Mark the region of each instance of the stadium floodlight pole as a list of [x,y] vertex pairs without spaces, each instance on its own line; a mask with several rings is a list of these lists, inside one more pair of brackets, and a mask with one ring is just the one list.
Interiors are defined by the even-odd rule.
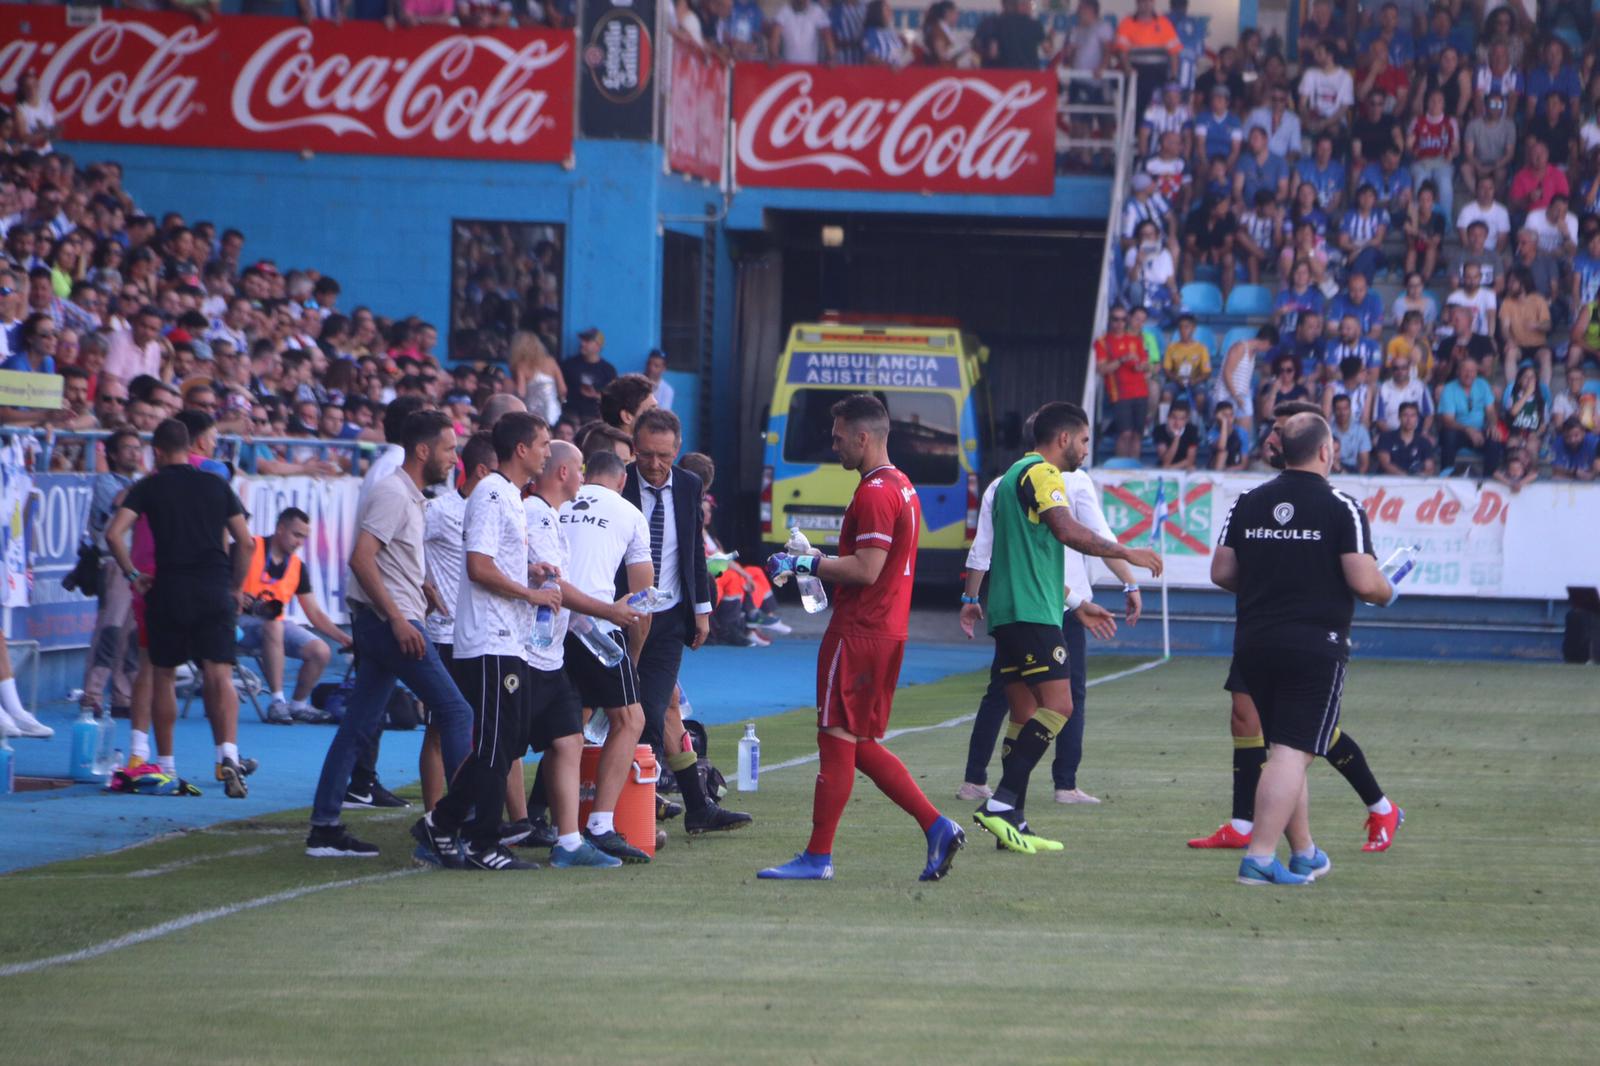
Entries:
[[[1164,557],[1166,544],[1165,521],[1166,516],[1165,477],[1158,472],[1157,481],[1157,490],[1152,510],[1152,527],[1150,533],[1151,547]],[[1163,566],[1161,577],[1162,631],[1162,663],[1171,660],[1170,621],[1167,568]],[[1178,487],[1178,500],[1182,497],[1181,475]]]

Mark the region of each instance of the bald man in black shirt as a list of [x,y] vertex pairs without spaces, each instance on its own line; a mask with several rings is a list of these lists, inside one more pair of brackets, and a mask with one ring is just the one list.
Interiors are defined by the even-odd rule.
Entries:
[[[1286,471],[1279,477],[1241,496],[1230,511],[1212,564],[1212,582],[1238,596],[1234,659],[1259,712],[1269,752],[1256,795],[1254,831],[1238,874],[1241,884],[1305,885],[1330,871],[1332,862],[1314,844],[1310,835],[1305,772],[1314,756],[1326,754],[1338,725],[1342,687],[1349,654],[1349,630],[1356,598],[1381,606],[1390,603],[1395,591],[1378,568],[1366,515],[1357,501],[1327,483],[1334,453],[1330,428],[1320,414],[1302,413],[1288,419],[1279,432]],[[1275,856],[1277,840],[1287,832],[1293,852],[1287,868]]]

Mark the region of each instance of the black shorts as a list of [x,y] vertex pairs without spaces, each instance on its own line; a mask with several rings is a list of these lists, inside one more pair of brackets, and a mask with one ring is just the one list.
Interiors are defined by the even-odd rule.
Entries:
[[1224,690],[1230,693],[1249,696],[1250,692],[1239,672],[1237,657],[1231,657],[1227,675],[1224,684]]
[[1115,432],[1143,432],[1148,406],[1148,399],[1144,397],[1133,399],[1117,401],[1111,405],[1112,424]]
[[511,760],[519,759],[526,752],[534,697],[531,668],[521,656],[499,655],[485,655],[476,657],[454,659],[457,684],[474,713],[472,753],[491,764],[508,765]]
[[162,584],[158,581],[146,597],[145,618],[151,664],[171,669],[190,661],[232,664],[236,662],[235,631],[237,605],[228,583],[205,584],[185,582]]
[[543,753],[559,738],[580,733],[583,727],[582,714],[583,707],[576,690],[563,670],[545,671],[534,668],[530,671],[533,694],[530,712],[529,745],[535,752]]
[[583,707],[606,709],[625,707],[640,702],[638,678],[632,660],[626,655],[613,667],[604,666],[576,636],[569,633],[564,642],[565,672],[576,689]]
[[1069,659],[1061,627],[1022,621],[997,626],[992,634],[996,644],[996,660],[1003,682],[1010,683],[1020,681],[1031,684],[1055,680],[1068,680],[1070,676]]
[[1235,656],[1239,676],[1257,708],[1266,742],[1317,755],[1325,755],[1337,735],[1347,663],[1341,659],[1288,649],[1258,649]]

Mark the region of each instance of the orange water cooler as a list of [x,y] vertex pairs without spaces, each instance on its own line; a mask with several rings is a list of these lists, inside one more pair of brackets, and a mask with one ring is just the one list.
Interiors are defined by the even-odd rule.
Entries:
[[[659,769],[652,747],[641,744],[636,747],[634,758],[614,813],[615,829],[633,846],[653,857],[656,850],[656,784],[659,779]],[[579,825],[585,824],[594,806],[601,746],[585,745],[581,755],[579,790]]]

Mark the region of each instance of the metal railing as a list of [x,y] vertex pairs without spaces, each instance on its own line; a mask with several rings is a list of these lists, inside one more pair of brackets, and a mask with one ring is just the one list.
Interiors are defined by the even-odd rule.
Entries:
[[[285,460],[274,454],[271,458],[279,461],[304,462],[311,460],[344,464],[340,459],[348,459],[348,468],[341,474],[324,473],[313,476],[360,476],[386,444],[363,441],[333,441],[310,438],[225,435],[219,437],[214,458],[222,462],[231,462],[237,471],[253,475],[259,473],[258,462],[269,457],[260,455],[257,446],[289,450],[296,458]],[[34,461],[35,472],[48,472],[58,449],[82,446],[82,467],[68,472],[101,473],[99,445],[112,436],[114,431],[100,430],[60,430],[49,428],[11,427],[0,426],[0,438],[31,437],[37,441],[39,450]],[[152,435],[141,432],[140,439],[148,445]]]
[[[1116,151],[1122,130],[1127,124],[1125,103],[1133,74],[1119,71],[1108,71],[1098,76],[1088,72],[1071,70],[1063,67],[1056,70],[1060,86],[1057,112],[1066,122],[1058,124],[1056,143],[1058,156],[1076,151],[1089,152]],[[1088,130],[1088,136],[1081,136],[1075,131]],[[1075,101],[1074,95],[1084,98]]]
[[[1121,214],[1128,187],[1135,154],[1133,140],[1137,127],[1135,111],[1137,74],[1129,74],[1121,103],[1121,120],[1117,125],[1113,150],[1116,163],[1110,192],[1106,240],[1101,263],[1099,285],[1092,327],[1092,338],[1097,339],[1105,334],[1111,297],[1116,290],[1117,262],[1120,248]],[[1082,404],[1083,410],[1090,415],[1091,445],[1089,451],[1091,462],[1094,452],[1093,434],[1097,426],[1095,406],[1098,389],[1098,377],[1092,339],[1087,359]]]

